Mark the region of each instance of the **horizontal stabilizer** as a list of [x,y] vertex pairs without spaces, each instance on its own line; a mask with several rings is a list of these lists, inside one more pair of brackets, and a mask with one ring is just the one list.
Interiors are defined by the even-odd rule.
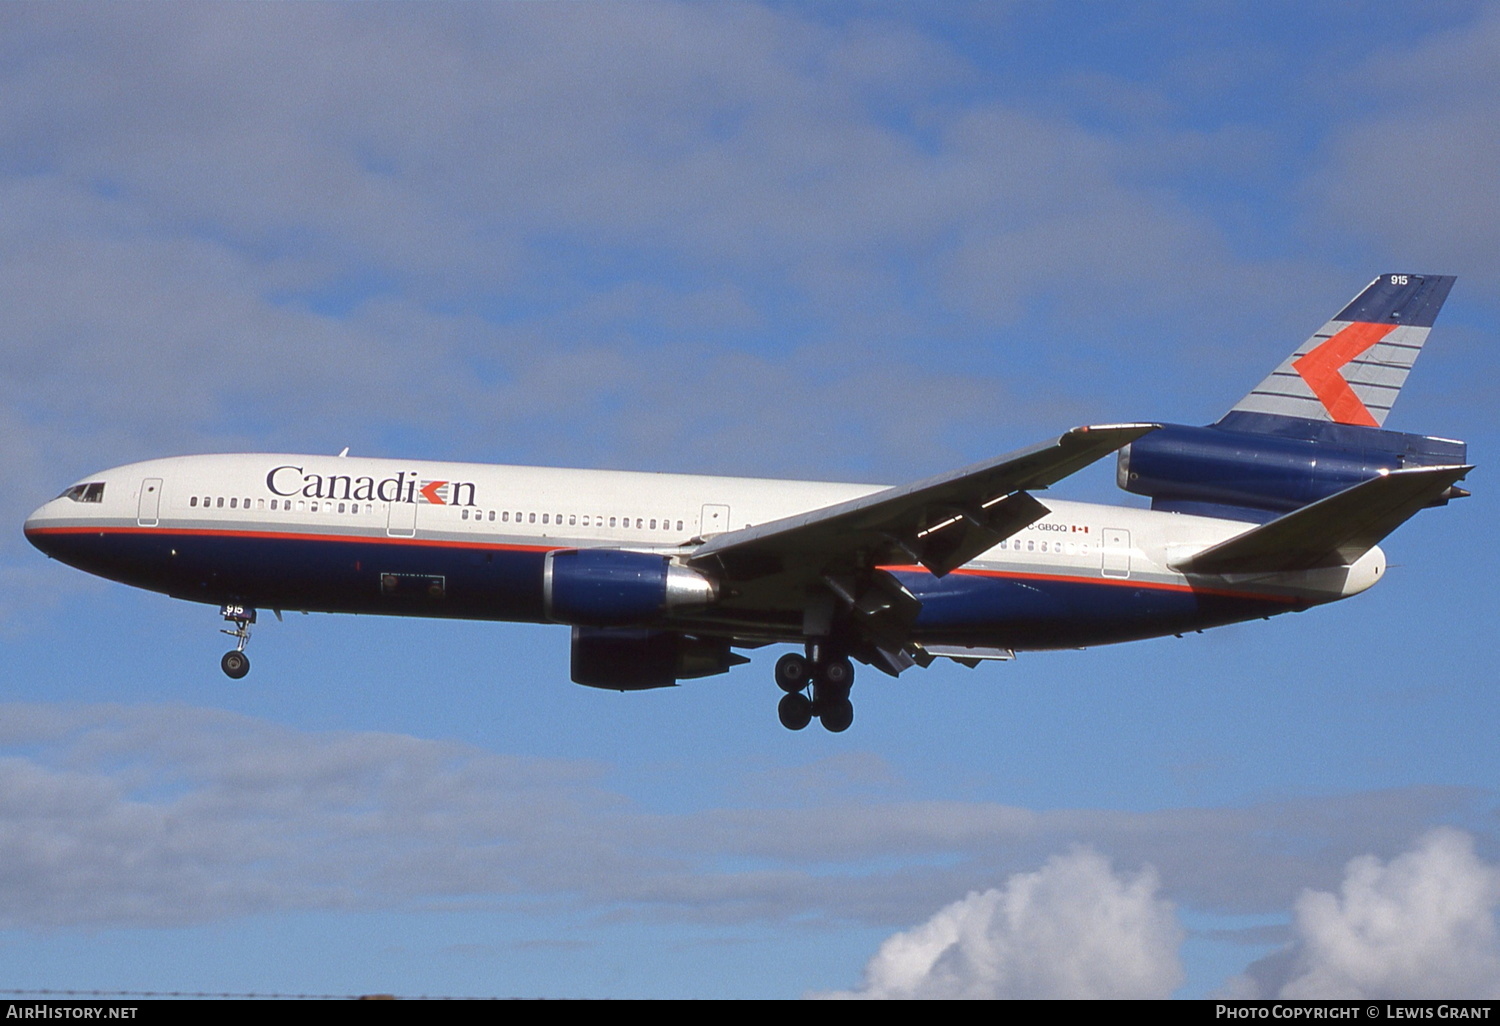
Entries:
[[1352,564],[1418,511],[1440,500],[1452,485],[1474,468],[1463,465],[1398,469],[1353,486],[1209,548],[1172,565],[1181,572],[1218,574],[1295,571]]

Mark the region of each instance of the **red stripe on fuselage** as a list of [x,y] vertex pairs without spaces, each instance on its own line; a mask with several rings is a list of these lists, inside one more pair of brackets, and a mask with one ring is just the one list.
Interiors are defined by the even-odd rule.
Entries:
[[[28,536],[52,534],[128,534],[351,543],[368,543],[388,545],[479,549],[499,551],[545,552],[570,547],[559,545],[529,545],[508,543],[332,534],[310,534],[298,532],[203,529],[152,528],[135,526],[89,527],[36,527],[26,532]],[[951,572],[956,575],[989,577],[1002,579],[1048,581],[1115,587],[1126,587],[1262,600],[1292,605],[1306,600],[1298,597],[1279,594],[1199,587],[1191,585],[1130,579],[1042,573],[965,567]],[[889,565],[877,569],[918,573],[931,576],[930,571],[919,565]]]
[[[1194,585],[1123,578],[1096,577],[963,567],[951,572],[955,575],[992,577],[1005,579],[1050,581],[1119,587],[1128,587],[1240,598],[1258,599],[1294,605],[1304,600],[1298,597],[1279,594],[1199,587]],[[918,565],[896,565],[877,568],[888,571],[902,571],[931,574],[926,568]]]
[[[1264,591],[1235,591],[1229,588],[1202,588],[1192,585],[1173,583],[1168,580],[1142,580],[1129,577],[1088,577],[1067,573],[1030,573],[1024,570],[988,570],[982,567],[960,567],[952,572],[967,577],[1003,577],[1008,580],[1061,580],[1066,583],[1090,583],[1094,585],[1108,585],[1114,588],[1150,588],[1156,591],[1186,591],[1201,595],[1220,595],[1227,598],[1263,598],[1267,601],[1283,601],[1292,605],[1304,600],[1294,595],[1279,595]],[[904,570],[915,573],[933,574],[928,568],[910,564],[909,567],[876,567],[880,570]]]

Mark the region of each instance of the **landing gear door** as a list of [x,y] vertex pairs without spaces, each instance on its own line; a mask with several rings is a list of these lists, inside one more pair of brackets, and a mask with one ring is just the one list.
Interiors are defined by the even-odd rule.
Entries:
[[1129,530],[1105,528],[1102,532],[1102,560],[1101,569],[1103,577],[1126,578],[1130,577],[1131,549],[1130,534]]
[[140,494],[138,510],[138,526],[149,527],[157,526],[159,522],[159,512],[161,493],[163,481],[159,478],[150,478],[143,481]]
[[395,537],[414,537],[416,532],[416,526],[417,504],[413,502],[404,502],[394,501],[389,504],[387,531],[388,536]]
[[730,508],[726,505],[706,504],[702,506],[699,536],[705,538],[721,533],[728,529]]

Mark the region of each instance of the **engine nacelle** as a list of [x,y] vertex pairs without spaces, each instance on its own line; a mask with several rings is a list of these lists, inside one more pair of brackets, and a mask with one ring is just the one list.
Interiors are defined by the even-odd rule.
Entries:
[[669,558],[655,554],[605,549],[574,549],[549,551],[543,564],[543,615],[554,622],[583,626],[603,627],[650,624],[669,610],[702,607],[713,602],[717,590],[713,581],[692,569],[670,563]]
[[1152,497],[1152,508],[1189,512],[1210,512],[1199,507],[1224,506],[1277,513],[1293,510],[1400,467],[1459,464],[1465,462],[1466,446],[1462,442],[1350,425],[1329,424],[1268,415],[1235,413],[1209,428],[1167,424],[1120,450],[1116,482],[1126,491]]
[[726,640],[696,637],[668,631],[575,627],[572,634],[571,677],[574,682],[596,688],[625,691],[672,686],[677,680],[709,676],[727,672],[732,666],[748,662],[747,658],[732,652]]

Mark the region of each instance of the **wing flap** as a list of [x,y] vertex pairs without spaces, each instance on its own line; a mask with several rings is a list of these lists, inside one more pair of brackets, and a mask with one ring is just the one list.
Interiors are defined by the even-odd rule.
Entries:
[[1012,535],[1046,516],[1051,511],[1027,492],[1021,491],[998,498],[976,512],[957,510],[933,527],[918,531],[911,547],[913,557],[937,576],[941,577],[967,563]]
[[1467,474],[1473,466],[1442,466],[1401,469],[1382,474],[1211,547],[1172,565],[1182,572],[1216,574],[1295,571],[1352,564],[1421,509],[1440,501],[1455,482]]
[[1015,660],[1015,651],[1009,648],[936,644],[924,644],[919,647],[929,656],[949,659],[972,668],[977,667],[980,662],[989,660],[1002,661]]

